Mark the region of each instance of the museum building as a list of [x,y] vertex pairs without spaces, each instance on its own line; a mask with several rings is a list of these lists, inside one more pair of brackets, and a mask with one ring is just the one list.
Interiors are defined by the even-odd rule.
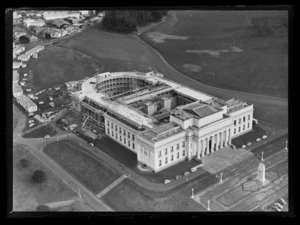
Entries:
[[253,110],[253,105],[237,99],[232,99],[225,101],[164,78],[162,74],[155,72],[142,73],[138,72],[119,72],[111,73],[107,72],[93,76],[82,83],[81,90],[76,92],[72,93],[72,108],[81,115],[84,124],[89,119],[100,126],[104,126],[106,136],[110,138],[137,154],[137,162],[145,165],[155,172],[160,171],[184,160],[201,159],[212,153],[230,145],[232,139],[252,130]]

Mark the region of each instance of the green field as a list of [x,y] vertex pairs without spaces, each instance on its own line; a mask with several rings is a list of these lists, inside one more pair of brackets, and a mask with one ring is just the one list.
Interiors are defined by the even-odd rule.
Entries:
[[[245,18],[245,12],[235,11],[224,11],[220,12],[212,11],[176,11],[176,16],[170,19],[173,23],[169,21],[167,24],[162,24],[143,34],[141,38],[154,48],[177,70],[205,84],[222,88],[287,98],[288,88],[288,38],[286,34],[263,37],[255,35],[250,20],[252,16],[263,16],[283,14],[288,14],[283,12],[267,11],[248,11],[248,19]],[[164,39],[160,43],[150,35],[154,34]],[[234,52],[230,50],[233,46],[238,47],[242,52]]]
[[25,138],[43,138],[47,135],[51,136],[51,137],[56,135],[57,133],[54,128],[50,125],[45,125],[47,126],[43,126],[27,133],[22,136]]
[[[13,197],[12,202],[14,211],[35,211],[38,205],[43,204],[59,201],[68,200],[72,198],[77,196],[77,194],[63,183],[51,172],[46,168],[29,152],[20,145],[16,145],[13,149],[13,183],[12,187],[13,193]],[[37,169],[43,170],[46,174],[46,181],[41,184],[36,184],[32,183],[31,178],[32,172]],[[19,165],[19,159],[27,159],[29,162],[29,166],[26,168],[21,168]]]
[[79,180],[83,184],[93,192],[97,194],[106,187],[118,178],[120,174],[114,170],[110,169],[107,165],[89,156],[82,151],[82,147],[77,144],[73,142],[62,141],[52,143],[45,147],[44,152],[59,164],[67,171]]

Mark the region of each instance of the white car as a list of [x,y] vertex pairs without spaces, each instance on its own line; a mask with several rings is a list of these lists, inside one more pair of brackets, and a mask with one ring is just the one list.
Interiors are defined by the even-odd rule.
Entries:
[[257,138],[256,140],[257,142],[261,141],[261,138]]
[[246,145],[242,145],[243,150],[245,147],[246,149]]
[[263,135],[262,138],[262,139],[266,139],[267,137],[267,135]]
[[181,175],[178,175],[174,178],[177,180],[181,178]]
[[171,180],[166,180],[165,179],[164,184],[167,184],[171,182]]
[[51,136],[47,135],[43,138],[47,139],[50,138],[50,137]]
[[286,202],[283,198],[279,198],[281,199],[278,199],[279,203],[281,203],[283,205],[287,204],[286,203]]
[[281,211],[281,209],[275,205],[274,204],[272,208],[279,212]]
[[94,146],[94,144],[93,143],[89,143],[90,146]]
[[186,176],[190,174],[190,172],[186,171],[184,174],[184,176]]
[[247,146],[249,146],[253,143],[249,142],[248,141]]
[[283,207],[281,204],[277,203],[273,204],[280,209],[284,208]]

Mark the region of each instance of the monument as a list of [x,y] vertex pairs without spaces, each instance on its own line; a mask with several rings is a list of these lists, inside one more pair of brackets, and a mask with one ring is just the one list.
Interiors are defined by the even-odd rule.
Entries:
[[266,184],[267,179],[266,181],[265,176],[265,164],[261,163],[259,163],[257,176],[257,180],[259,180],[263,185]]

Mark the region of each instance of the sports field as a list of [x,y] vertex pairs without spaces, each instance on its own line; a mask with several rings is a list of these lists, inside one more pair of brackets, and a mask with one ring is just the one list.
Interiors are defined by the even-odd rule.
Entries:
[[251,17],[256,16],[283,15],[287,15],[287,12],[273,11],[234,11],[176,11],[175,14],[170,16],[172,21],[157,26],[143,34],[141,38],[158,51],[167,61],[172,66],[179,71],[205,84],[217,87],[247,92],[287,98],[288,88],[288,38],[287,33],[271,36],[256,36],[251,24]]

